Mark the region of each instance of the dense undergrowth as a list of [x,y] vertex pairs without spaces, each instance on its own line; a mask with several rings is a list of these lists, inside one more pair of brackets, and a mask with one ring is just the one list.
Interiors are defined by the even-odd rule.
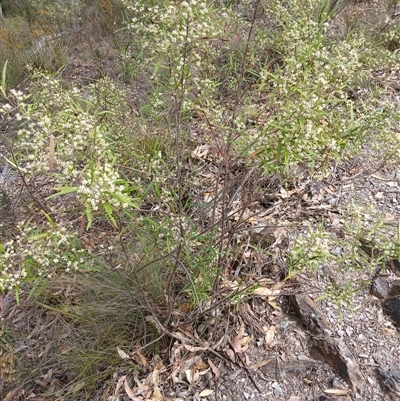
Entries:
[[[0,291],[2,297],[16,296],[63,317],[63,327],[70,327],[60,369],[67,372],[68,384],[52,387],[45,396],[84,399],[117,371],[130,373],[141,366],[137,359],[124,361],[116,357],[116,347],[150,358],[163,350],[163,343],[179,327],[206,321],[251,293],[259,280],[254,268],[261,258],[275,267],[274,237],[268,244],[251,241],[253,231],[262,228],[260,216],[269,209],[259,193],[288,195],[299,183],[325,179],[332,165],[358,153],[367,143],[377,160],[395,164],[399,162],[399,137],[392,131],[399,112],[384,97],[387,73],[397,64],[400,32],[393,4],[389,1],[370,25],[368,12],[360,20],[351,1],[296,0],[286,4],[276,0],[236,1],[108,1],[54,2],[26,0],[18,3],[3,1],[4,18],[0,21],[2,78],[3,194],[3,215],[13,215],[12,224],[2,224]],[[399,256],[399,240],[378,211],[351,205],[341,211],[344,235],[336,236],[326,230],[324,222],[310,217],[302,230],[289,230],[303,222],[294,218],[284,230],[287,240],[274,280],[290,279],[300,272],[311,276],[325,264],[336,266],[337,280],[320,295],[338,304],[351,304],[352,296],[365,282],[346,282],[346,271],[372,270]],[[63,75],[82,34],[90,32],[94,43],[110,36],[119,54],[114,67],[120,79],[105,77],[83,86],[65,80]],[[20,360],[16,382],[30,382],[26,360]],[[219,333],[209,333],[208,341],[216,341]],[[331,250],[339,246],[342,251],[337,256]],[[366,255],[365,244],[375,250]]]

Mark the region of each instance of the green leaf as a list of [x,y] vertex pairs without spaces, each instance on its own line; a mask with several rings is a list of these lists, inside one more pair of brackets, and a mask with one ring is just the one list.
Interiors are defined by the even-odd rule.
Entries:
[[56,227],[56,225],[54,221],[46,212],[42,211],[49,223],[54,230]]
[[48,233],[40,233],[32,235],[28,238],[35,240],[40,238],[44,238],[48,236]]
[[54,193],[56,194],[51,195],[46,198],[47,200],[70,193],[78,191],[79,187],[57,187],[53,189],[60,192]]
[[127,204],[136,208],[138,208],[138,206],[137,202],[134,202],[134,200],[128,196],[126,195],[122,196],[118,194],[111,194],[112,197],[116,199],[122,204]]
[[108,217],[112,223],[115,228],[116,226],[116,222],[113,216],[113,207],[109,204],[104,202],[103,207]]
[[3,67],[2,72],[2,78],[0,90],[2,94],[5,98],[7,98],[6,93],[6,75],[8,60],[6,60]]
[[19,287],[15,287],[14,291],[15,293],[15,297],[17,306],[21,305],[20,304],[19,293],[20,288]]
[[28,294],[28,299],[30,300],[37,301],[43,293],[43,292],[47,285],[49,281],[49,278],[43,275],[44,276],[35,277],[33,280],[33,284],[31,289]]
[[88,201],[86,204],[86,216],[88,221],[87,225],[87,229],[90,229],[92,225],[93,219],[93,211],[90,203]]

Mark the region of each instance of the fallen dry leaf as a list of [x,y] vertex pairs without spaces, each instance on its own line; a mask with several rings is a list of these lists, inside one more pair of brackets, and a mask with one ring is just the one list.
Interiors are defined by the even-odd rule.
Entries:
[[214,390],[210,389],[206,389],[202,391],[199,395],[199,397],[205,397],[210,395],[214,393]]
[[135,401],[142,401],[142,398],[136,397],[135,393],[132,390],[129,386],[126,379],[125,378],[124,384],[124,388],[126,393],[130,400]]
[[274,294],[277,295],[276,292],[278,290],[280,290],[286,286],[287,282],[283,281],[281,281],[276,283],[275,283],[272,288]]
[[208,359],[208,363],[211,369],[214,374],[216,380],[218,380],[218,379],[220,375],[220,371],[212,361],[213,360]]
[[300,397],[296,396],[292,396],[286,401],[300,401]]
[[274,339],[276,331],[276,327],[272,325],[271,325],[266,332],[265,337],[265,342],[267,347],[269,348],[276,344]]
[[339,226],[341,221],[341,215],[340,215],[336,213],[328,212],[328,214],[330,218],[331,222],[331,226],[336,227],[334,226]]
[[159,358],[156,363],[156,367],[158,371],[164,370],[165,368],[164,364],[161,358]]
[[258,287],[252,292],[256,295],[258,295],[262,297],[267,297],[271,295],[272,295],[273,291],[269,288],[263,287]]
[[278,309],[277,302],[274,300],[269,299],[268,302],[269,305],[275,309]]
[[120,357],[125,360],[130,359],[130,357],[126,352],[121,349],[117,347],[117,351]]
[[213,193],[209,191],[205,191],[204,194],[204,202],[207,203],[212,201],[214,195]]
[[246,336],[240,339],[240,344],[242,348],[244,348],[251,342],[252,338],[251,336]]
[[209,152],[210,148],[210,146],[206,144],[202,145],[200,145],[196,147],[196,149],[192,151],[192,156],[199,159],[205,159]]
[[226,351],[225,351],[229,358],[234,362],[235,362],[235,354],[233,350],[229,348],[227,348]]
[[140,381],[136,378],[138,377],[134,377],[135,382],[137,386],[136,388],[135,386],[135,391],[136,395],[139,395],[146,394],[149,392],[150,388],[148,380],[148,377],[147,377],[142,384]]
[[158,386],[155,386],[153,392],[152,401],[162,401],[163,399],[163,397],[160,390]]
[[18,395],[18,394],[20,390],[21,389],[18,388],[11,390],[6,396],[4,400],[5,401],[11,401],[15,400]]
[[236,354],[237,353],[241,353],[242,351],[242,347],[240,341],[241,340],[237,337],[234,337],[231,341],[230,343],[232,347]]
[[253,338],[247,335],[245,337],[245,328],[243,323],[242,323],[237,335],[237,336],[232,339],[230,343],[233,349],[236,353],[241,353],[245,351],[247,349],[248,345],[252,339]]
[[[153,372],[150,372],[145,379],[144,382],[145,385],[149,385],[153,383]],[[138,386],[141,385],[137,379],[135,378],[136,383],[137,381]]]
[[275,359],[269,359],[267,360],[262,360],[254,364],[249,366],[250,371],[251,370],[254,370],[266,365]]
[[186,369],[185,372],[186,378],[189,384],[191,384],[197,381],[199,377],[199,375],[198,371],[191,369]]
[[290,198],[291,192],[292,191],[289,191],[283,188],[281,188],[280,191],[281,197],[284,199],[288,198],[289,196]]
[[125,376],[121,376],[118,380],[116,388],[114,392],[114,394],[116,397],[119,393],[119,391],[123,385],[126,378],[126,374]]
[[240,339],[244,336],[245,330],[244,324],[242,323],[240,327],[238,332],[237,337]]
[[202,360],[201,359],[197,361],[196,361],[194,365],[194,368],[199,370],[208,369],[209,367],[209,365]]
[[346,395],[348,394],[348,390],[336,389],[327,389],[322,391],[326,392],[325,393],[329,394],[338,395],[338,396],[342,395]]
[[149,364],[147,360],[143,354],[142,354],[140,350],[138,350],[137,352],[136,350],[135,356],[139,364],[143,367],[147,369],[148,369],[150,365]]
[[192,346],[188,344],[183,344],[184,348],[190,352],[194,352],[203,351],[207,350],[207,347],[198,347]]
[[274,284],[273,289],[265,287],[259,287],[254,290],[253,293],[261,297],[265,300],[275,309],[277,309],[277,304],[275,300],[280,294],[281,285],[275,285]]
[[205,375],[209,372],[210,368],[204,370],[198,371],[199,376],[201,376]]
[[152,375],[152,384],[157,385],[159,380],[159,370],[156,368],[155,368]]

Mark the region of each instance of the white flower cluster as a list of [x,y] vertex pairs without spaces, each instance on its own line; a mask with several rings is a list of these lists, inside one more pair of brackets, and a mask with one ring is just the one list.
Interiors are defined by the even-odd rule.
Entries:
[[211,74],[215,73],[215,64],[209,60],[215,58],[218,52],[218,48],[216,44],[221,37],[225,40],[231,33],[227,32],[228,20],[232,23],[234,19],[234,13],[227,8],[225,12],[216,11],[210,2],[195,0],[179,2],[175,1],[168,1],[152,6],[145,0],[134,1],[124,0],[125,6],[132,16],[131,21],[128,26],[131,33],[139,38],[138,42],[142,47],[147,66],[150,61],[154,67],[152,79],[156,81],[165,80],[168,88],[165,95],[184,87],[195,88],[200,94],[204,92],[209,94],[211,90],[215,90],[215,84],[209,80]]
[[320,269],[323,263],[326,263],[333,258],[330,251],[332,244],[328,235],[320,230],[315,230],[310,226],[307,233],[297,235],[292,242],[287,253],[288,262],[291,272],[300,271],[306,271],[311,272]]
[[353,203],[343,212],[345,216],[344,223],[344,229],[348,236],[354,238],[353,247],[361,248],[365,246],[369,247],[376,252],[374,256],[377,260],[372,260],[372,263],[384,263],[389,260],[394,259],[398,259],[400,255],[400,238],[398,238],[399,233],[393,227],[384,224],[384,215],[372,204],[361,205]]
[[116,208],[120,207],[125,208],[131,205],[131,199],[125,194],[126,186],[118,183],[121,181],[118,172],[111,163],[105,162],[95,165],[94,171],[85,170],[81,182],[77,191],[82,197],[85,202],[90,203],[90,207],[92,211],[97,211],[101,205],[107,203]]
[[268,96],[275,113],[264,124],[263,135],[256,145],[264,144],[266,148],[266,164],[274,162],[283,152],[289,165],[302,161],[311,165],[327,156],[334,157],[340,153],[350,139],[354,139],[367,127],[371,129],[377,126],[379,110],[369,105],[369,96],[362,98],[364,113],[360,109],[355,113],[356,101],[349,96],[350,89],[355,87],[357,82],[367,81],[372,69],[363,63],[369,46],[367,39],[360,35],[354,35],[345,40],[335,42],[328,39],[326,33],[330,26],[325,22],[317,22],[313,16],[320,2],[315,0],[294,0],[288,5],[279,1],[272,1],[271,18],[280,24],[280,30],[272,37],[264,39],[270,48],[274,48],[280,56],[279,67],[273,73],[265,69],[260,71],[261,80],[268,89]]
[[79,248],[76,244],[76,239],[70,228],[65,226],[58,227],[48,224],[44,227],[35,227],[22,223],[17,226],[18,233],[13,240],[9,241],[3,245],[3,250],[0,256],[0,292],[17,289],[24,283],[42,276],[50,277],[57,270],[61,269],[67,272],[72,272],[85,267],[86,263],[85,251]]
[[[18,159],[22,171],[29,176],[40,173],[45,174],[49,172],[49,148],[52,137],[54,142],[54,172],[57,179],[56,187],[77,187],[82,203],[91,205],[91,209],[95,211],[105,204],[110,205],[114,208],[123,208],[132,203],[126,191],[127,183],[122,180],[114,163],[116,151],[113,147],[119,132],[118,124],[106,124],[107,117],[112,112],[106,109],[107,102],[101,100],[103,96],[96,96],[95,91],[90,88],[80,89],[74,87],[68,90],[64,89],[59,81],[43,74],[37,74],[37,80],[31,88],[32,95],[29,104],[22,93],[11,93],[23,118],[23,126],[18,132]],[[111,94],[117,92],[110,80],[106,80],[96,86],[103,84]]]

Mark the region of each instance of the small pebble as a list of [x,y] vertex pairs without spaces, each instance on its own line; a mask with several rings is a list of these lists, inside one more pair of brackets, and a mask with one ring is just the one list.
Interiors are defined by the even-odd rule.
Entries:
[[275,388],[274,388],[273,392],[274,396],[278,397],[282,395],[283,395],[283,391],[281,387],[279,385]]
[[344,391],[348,391],[348,389],[341,381],[338,377],[336,377],[333,379],[332,386],[334,388],[336,388]]
[[336,256],[340,256],[342,252],[342,249],[340,247],[336,247],[331,249],[330,250],[329,252],[333,255]]

